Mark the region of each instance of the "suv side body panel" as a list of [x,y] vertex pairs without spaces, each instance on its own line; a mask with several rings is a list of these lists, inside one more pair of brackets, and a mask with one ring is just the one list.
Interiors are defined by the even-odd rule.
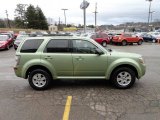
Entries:
[[21,77],[25,78],[27,70],[31,67],[37,65],[41,65],[40,58],[40,54],[36,53],[38,54],[26,53],[25,54],[21,54],[21,56],[24,56],[19,59],[21,59],[19,64],[22,65],[18,67],[21,68],[19,70],[21,74],[17,75],[20,77]]
[[105,71],[106,73],[108,65],[107,62],[108,64],[107,60],[107,56],[106,54],[102,55],[92,54],[72,54],[73,58],[74,70],[74,76],[99,76],[104,77],[105,75]]
[[41,63],[45,66],[49,67],[51,70],[51,72],[55,79],[56,78],[59,76],[73,76],[73,66],[71,53],[65,53],[67,54],[59,53],[43,53],[41,56]]

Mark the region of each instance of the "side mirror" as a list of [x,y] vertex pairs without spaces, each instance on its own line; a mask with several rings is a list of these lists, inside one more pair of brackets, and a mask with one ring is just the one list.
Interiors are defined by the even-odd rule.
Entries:
[[95,49],[95,54],[101,55],[104,54],[103,51],[102,51],[99,49]]

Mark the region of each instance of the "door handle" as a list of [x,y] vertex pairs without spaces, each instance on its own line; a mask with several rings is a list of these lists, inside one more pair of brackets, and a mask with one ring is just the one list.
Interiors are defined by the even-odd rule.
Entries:
[[77,60],[80,61],[84,59],[85,58],[80,57],[76,57]]
[[47,56],[43,58],[47,59],[52,59],[52,57],[50,56]]

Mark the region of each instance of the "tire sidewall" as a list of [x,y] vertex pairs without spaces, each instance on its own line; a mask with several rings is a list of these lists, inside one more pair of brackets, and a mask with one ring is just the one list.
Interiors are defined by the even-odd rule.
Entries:
[[[135,73],[132,69],[125,67],[121,67],[123,68],[119,68],[115,70],[111,77],[112,84],[117,88],[121,89],[125,89],[129,88],[134,84],[136,79]],[[124,86],[120,85],[117,81],[117,77],[120,72],[128,72],[131,76],[131,81],[128,85]]]
[[127,41],[125,40],[122,41],[122,46],[126,46],[127,45]]
[[107,42],[103,41],[102,44],[103,47],[106,47],[107,46]]
[[141,45],[142,44],[142,40],[139,40],[138,43],[138,45]]
[[[33,70],[29,75],[29,76],[28,80],[31,87],[36,90],[43,90],[47,89],[50,85],[51,81],[51,77],[46,71],[39,69],[35,69],[37,70]],[[34,85],[32,79],[35,74],[37,74],[38,73],[43,74],[46,78],[46,84],[42,87],[38,87]]]

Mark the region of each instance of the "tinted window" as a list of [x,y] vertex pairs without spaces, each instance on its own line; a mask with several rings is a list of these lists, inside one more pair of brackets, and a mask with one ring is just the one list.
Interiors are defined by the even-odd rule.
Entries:
[[20,51],[20,52],[27,53],[32,53],[36,52],[39,47],[43,41],[43,39],[28,39],[30,40],[26,40],[23,45]]
[[91,38],[94,39],[96,38],[96,35],[92,35]]
[[9,39],[10,38],[6,35],[0,35],[0,41],[5,41]]
[[102,34],[102,38],[107,38],[109,36],[106,34]]
[[87,41],[79,40],[73,40],[73,53],[77,53],[90,54],[95,54],[96,51],[95,51],[97,47],[93,44]]
[[67,40],[50,40],[46,47],[46,48],[45,52],[50,53],[65,53],[70,52],[69,43],[69,41]]
[[132,35],[130,34],[124,34],[125,37],[132,37]]

